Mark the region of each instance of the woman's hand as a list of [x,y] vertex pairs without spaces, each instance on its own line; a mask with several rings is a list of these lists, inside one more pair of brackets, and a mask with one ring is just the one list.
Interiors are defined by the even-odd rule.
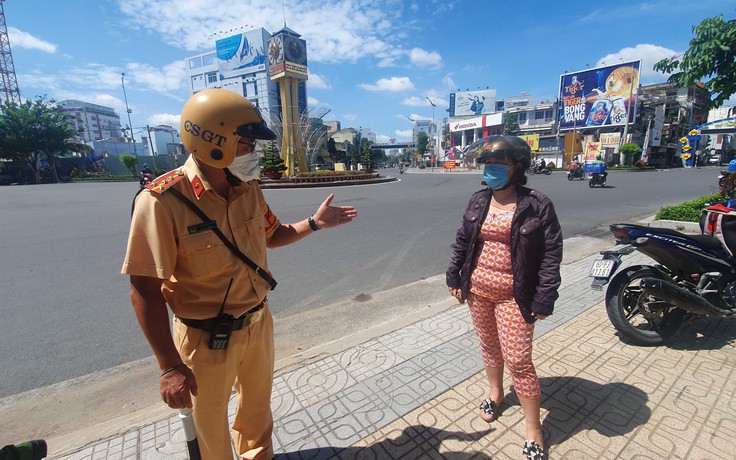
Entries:
[[462,298],[462,291],[460,288],[456,288],[448,287],[448,288],[450,295],[457,299],[460,304],[461,304],[465,303],[465,299]]
[[540,313],[534,312],[532,312],[532,316],[537,320],[543,320],[547,318],[547,316]]

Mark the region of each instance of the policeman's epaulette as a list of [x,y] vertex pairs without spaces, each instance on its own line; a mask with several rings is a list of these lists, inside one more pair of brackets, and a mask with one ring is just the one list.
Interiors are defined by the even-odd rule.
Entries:
[[155,179],[149,184],[144,187],[154,193],[161,194],[172,186],[176,183],[185,178],[185,175],[182,168],[181,168],[168,172],[160,176]]

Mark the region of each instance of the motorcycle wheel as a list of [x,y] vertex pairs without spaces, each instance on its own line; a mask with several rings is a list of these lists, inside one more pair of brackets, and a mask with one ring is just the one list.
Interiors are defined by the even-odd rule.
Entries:
[[635,345],[650,346],[658,346],[663,344],[665,340],[674,334],[683,322],[684,312],[676,308],[665,310],[652,311],[646,308],[646,303],[659,300],[642,292],[639,281],[643,278],[664,278],[661,274],[647,266],[631,266],[622,271],[612,279],[606,292],[606,309],[609,319],[617,331]]
[[573,178],[572,174],[568,174],[567,178],[569,181],[573,181],[574,178]]
[[530,175],[534,175],[536,174],[536,170],[535,172],[534,168],[529,168],[527,171],[528,174]]
[[592,188],[595,186],[594,180],[592,177],[589,181],[589,187]]
[[726,176],[719,178],[718,183],[719,187],[723,187],[725,183],[726,179],[727,176]]
[[551,174],[551,170],[549,169],[545,169],[544,172],[545,175],[549,175]]

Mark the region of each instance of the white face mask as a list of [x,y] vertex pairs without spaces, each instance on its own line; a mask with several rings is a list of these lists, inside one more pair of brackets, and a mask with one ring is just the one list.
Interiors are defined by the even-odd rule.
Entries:
[[245,182],[256,179],[260,176],[259,157],[257,153],[254,152],[236,157],[227,169],[235,176]]

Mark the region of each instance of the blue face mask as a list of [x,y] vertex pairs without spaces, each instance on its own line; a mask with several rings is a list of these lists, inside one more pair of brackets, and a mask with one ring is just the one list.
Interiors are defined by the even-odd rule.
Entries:
[[504,188],[509,182],[508,172],[510,168],[508,165],[490,163],[485,165],[483,175],[485,183],[493,190],[498,190]]

